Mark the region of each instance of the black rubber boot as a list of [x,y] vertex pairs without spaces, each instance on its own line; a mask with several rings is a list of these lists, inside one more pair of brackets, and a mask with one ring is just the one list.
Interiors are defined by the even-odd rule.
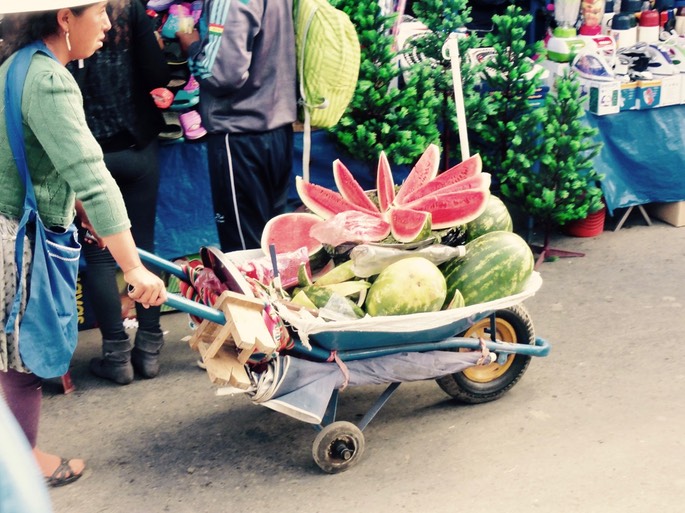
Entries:
[[131,356],[132,365],[136,373],[142,377],[148,379],[156,377],[159,373],[160,369],[159,360],[159,354],[164,343],[163,334],[138,330],[136,334],[134,346]]
[[131,362],[131,344],[130,339],[126,338],[125,340],[103,340],[102,350],[103,358],[93,358],[90,363],[90,369],[92,373],[99,377],[107,379],[121,385],[125,385],[131,383],[134,377],[133,368]]

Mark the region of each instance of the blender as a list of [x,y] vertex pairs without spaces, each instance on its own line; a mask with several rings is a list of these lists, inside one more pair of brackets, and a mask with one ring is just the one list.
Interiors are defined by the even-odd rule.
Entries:
[[580,11],[581,0],[555,0],[554,5],[554,18],[557,26],[553,30],[552,34],[547,43],[547,56],[549,60],[563,63],[570,62],[579,49],[584,47],[585,43],[582,39],[578,38],[575,27]]

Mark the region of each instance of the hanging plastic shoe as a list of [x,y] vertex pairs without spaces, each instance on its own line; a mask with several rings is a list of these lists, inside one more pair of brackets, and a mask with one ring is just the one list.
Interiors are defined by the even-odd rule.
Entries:
[[191,5],[191,16],[193,19],[195,25],[197,25],[200,19],[202,13],[203,5],[203,0],[194,0]]
[[187,24],[186,19],[192,22],[192,18],[190,18],[190,12],[188,8],[181,4],[173,4],[169,9],[169,15],[161,31],[161,35],[165,38],[170,39],[176,38],[176,33],[183,29],[187,29]]
[[195,140],[200,138],[207,134],[206,130],[202,125],[200,116],[197,111],[190,111],[180,115],[179,119],[185,135],[185,138],[189,140]]

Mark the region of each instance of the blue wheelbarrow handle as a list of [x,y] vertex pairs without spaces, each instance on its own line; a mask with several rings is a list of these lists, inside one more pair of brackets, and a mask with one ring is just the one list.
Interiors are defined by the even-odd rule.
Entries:
[[[164,303],[175,309],[218,324],[224,325],[226,321],[224,314],[218,310],[188,299],[177,294],[167,293],[167,301]],[[174,276],[187,283],[188,277],[181,267],[174,263],[161,258],[151,253],[138,248],[138,253],[143,261],[152,265]]]

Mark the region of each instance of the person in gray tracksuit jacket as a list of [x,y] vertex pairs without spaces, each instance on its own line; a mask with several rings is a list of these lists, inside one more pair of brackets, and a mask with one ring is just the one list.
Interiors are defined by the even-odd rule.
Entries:
[[223,251],[258,248],[264,224],[274,216],[285,212],[293,158],[293,123],[297,116],[296,67],[295,41],[291,0],[206,0],[198,29],[189,34],[178,32],[177,36],[188,57],[190,70],[200,84],[200,113],[203,125],[207,131],[208,158],[214,208],[220,243]]

